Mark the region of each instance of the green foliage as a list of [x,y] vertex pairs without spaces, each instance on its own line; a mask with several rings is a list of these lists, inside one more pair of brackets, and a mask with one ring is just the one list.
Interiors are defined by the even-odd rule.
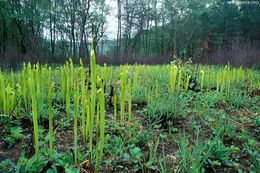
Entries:
[[[133,146],[130,147],[130,153],[132,157],[134,163],[138,163],[139,160],[141,160],[142,154],[141,149],[140,148],[133,145]],[[127,158],[126,155],[125,157]]]
[[120,85],[121,89],[120,87],[120,122],[123,124],[125,121],[125,109],[126,93],[127,77],[127,73],[128,73],[127,69],[123,68],[121,68],[120,79],[121,84]]
[[[189,64],[177,64],[178,68],[172,65],[152,66],[141,65],[113,67],[107,66],[102,67],[96,65],[95,53],[92,48],[90,70],[84,68],[82,60],[80,66],[74,66],[71,61],[63,66],[56,68],[28,64],[20,71],[13,72],[1,71],[0,76],[0,88],[4,88],[4,92],[0,90],[0,136],[1,158],[16,159],[7,152],[20,152],[20,148],[26,148],[26,153],[21,156],[17,164],[7,160],[0,163],[0,169],[4,172],[14,172],[18,170],[29,172],[45,171],[50,172],[77,172],[81,171],[132,172],[205,172],[209,170],[215,170],[254,171],[259,169],[259,162],[258,142],[259,138],[259,97],[258,93],[259,83],[256,79],[260,77],[258,71],[240,68],[208,66],[193,66]],[[117,123],[117,103],[120,107],[120,118],[124,123]],[[190,89],[190,82],[196,83],[197,90]],[[35,147],[35,156],[32,157],[33,151],[31,147]],[[114,108],[109,106],[108,102],[112,101]],[[204,76],[201,71],[205,72]]]
[[159,95],[157,99],[152,100],[145,111],[146,115],[147,113],[148,119],[158,120],[160,121],[163,119],[167,121],[172,121],[172,122],[177,118],[184,118],[186,113],[188,104],[189,102],[189,98],[185,97],[185,94],[175,95],[161,94],[163,95]]
[[117,96],[115,93],[113,96],[113,100],[114,114],[114,118],[116,121],[117,117]]
[[103,151],[105,143],[105,99],[104,90],[104,86],[102,82],[101,78],[98,78],[98,84],[100,88],[97,92],[98,93],[99,109],[99,114],[96,115],[99,116],[99,122],[98,124],[100,136],[99,139],[100,139],[99,143],[97,147],[97,152],[98,150],[96,157],[96,169],[98,169],[102,160],[103,156]]
[[201,83],[200,81],[201,85],[201,91],[203,91],[204,84],[204,80],[205,72],[203,71],[201,71]]
[[50,88],[48,96],[48,105],[49,121],[49,131],[50,139],[49,143],[50,151],[50,159],[53,160],[53,155],[54,151],[53,146],[54,145],[53,142],[53,137],[54,139],[53,132],[53,112],[52,103],[54,92],[54,82],[51,82]]
[[10,128],[10,135],[6,136],[3,136],[3,140],[9,144],[9,148],[12,148],[10,147],[14,146],[15,143],[19,141],[26,136],[23,135],[23,129],[21,127],[17,126],[18,127],[14,127]]
[[75,83],[74,88],[74,117],[73,115],[74,119],[74,123],[73,127],[74,131],[74,150],[75,164],[77,164],[78,154],[78,123],[79,107],[79,90],[78,85],[79,84]]
[[205,171],[205,168],[209,166],[215,167],[228,165],[229,166],[234,167],[237,165],[236,162],[232,161],[231,155],[236,153],[240,151],[241,150],[237,147],[233,146],[228,147],[224,145],[222,141],[217,134],[216,136],[215,136],[206,140],[204,144],[203,144],[199,142],[198,134],[197,132],[197,137],[194,146],[190,149],[189,150],[187,139],[184,133],[182,136],[181,134],[179,146],[180,150],[180,157],[182,160],[181,164],[179,168],[182,172],[198,172]]
[[182,163],[181,167],[182,171],[183,172],[187,171],[188,167],[187,162],[188,164],[189,154],[188,145],[187,140],[184,132],[183,136],[181,136],[179,144],[180,151],[180,155],[182,159]]
[[[23,151],[18,161],[16,166],[14,166],[14,163],[10,161],[6,161],[7,164],[5,166],[7,167],[3,167],[4,169],[5,170],[8,166],[11,173],[12,172],[17,172],[15,173],[24,172],[38,172],[42,171],[44,167],[47,163],[47,162],[48,161],[44,160],[39,161],[39,159],[36,154],[31,158],[29,159],[25,157],[25,151]],[[2,166],[1,164],[0,167]]]
[[85,73],[84,69],[85,71],[81,58],[80,60],[80,64],[81,66],[79,70],[80,71],[81,87],[81,130],[84,142],[85,140],[86,142],[86,104],[85,104],[87,100],[86,91],[86,87],[85,82],[86,80]]
[[128,82],[127,92],[128,92],[127,98],[129,99],[127,99],[128,105],[128,128],[130,128],[131,119],[132,113],[132,93],[131,95],[132,91],[131,84],[132,86],[132,83],[130,79]]
[[208,156],[206,163],[211,165],[214,166],[221,166],[221,164],[228,164],[228,160],[229,162],[231,158],[231,155],[239,151],[239,148],[234,146],[226,147],[220,139],[216,138],[215,139],[207,141],[206,144],[206,149],[204,149],[208,152],[205,152],[205,155]]
[[32,112],[33,118],[34,134],[34,145],[36,157],[39,157],[39,136],[38,136],[39,134],[38,129],[39,131],[38,124],[38,115],[37,102],[37,98],[35,90],[35,84],[33,76],[33,71],[30,69],[29,68],[30,77],[28,81],[29,82],[28,84],[30,92],[31,99],[32,103]]
[[248,103],[247,100],[248,100],[248,96],[244,95],[244,97],[241,92],[242,91],[239,91],[235,89],[232,91],[231,92],[228,98],[227,99],[227,100],[233,108],[237,109],[242,107],[245,106],[246,103]]
[[176,85],[176,81],[177,73],[178,69],[177,66],[173,65],[171,65],[170,70],[170,77],[169,81],[170,85],[169,83],[170,87],[171,94],[172,93],[174,93]]
[[67,118],[70,119],[70,105],[71,89],[71,82],[72,84],[70,77],[70,69],[67,61],[65,68],[66,70],[66,110]]
[[93,134],[94,124],[94,120],[96,109],[96,91],[97,93],[96,84],[96,77],[97,79],[96,70],[96,58],[94,50],[94,43],[92,40],[92,47],[90,57],[90,67],[91,75],[90,73],[91,87],[91,94],[90,107],[89,130],[89,142],[91,154],[91,160],[92,158],[92,148],[93,144],[92,142]]

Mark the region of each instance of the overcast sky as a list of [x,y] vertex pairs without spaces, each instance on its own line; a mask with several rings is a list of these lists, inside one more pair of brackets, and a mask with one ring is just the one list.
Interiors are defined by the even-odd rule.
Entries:
[[[105,0],[106,4],[110,7],[110,15],[107,16],[107,22],[105,26],[105,33],[108,37],[110,39],[116,39],[117,35],[117,4],[116,0]],[[45,38],[49,38],[50,37],[49,30],[48,28],[44,28],[43,34]],[[58,37],[57,39],[59,39]]]
[[108,38],[113,39],[115,39],[117,35],[117,5],[116,0],[106,0],[106,4],[109,5],[111,10],[110,11],[110,15],[107,16],[107,20],[106,33],[108,37]]

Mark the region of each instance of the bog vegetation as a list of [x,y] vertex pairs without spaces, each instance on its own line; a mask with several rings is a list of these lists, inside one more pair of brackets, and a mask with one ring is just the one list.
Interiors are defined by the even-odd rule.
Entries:
[[188,62],[175,61],[170,64],[159,66],[136,65],[112,66],[97,66],[94,50],[92,48],[90,59],[90,68],[85,68],[82,62],[76,67],[71,60],[61,67],[53,67],[52,66],[26,63],[20,71],[0,71],[0,162],[0,172],[83,172],[182,172],[256,172],[260,170],[259,140],[260,132],[260,75],[259,71],[243,68],[234,68],[229,65],[223,66],[212,66],[192,65]]
[[97,62],[101,64],[132,64],[136,62],[146,64],[160,64],[169,63],[176,56],[183,59],[193,58],[193,62],[198,62],[206,64],[228,64],[239,66],[260,66],[260,0],[0,0],[0,67],[5,68],[16,67],[25,61],[44,63],[65,63],[70,56],[76,63],[80,56],[85,64],[90,58],[91,40],[94,36],[95,49],[97,56]]

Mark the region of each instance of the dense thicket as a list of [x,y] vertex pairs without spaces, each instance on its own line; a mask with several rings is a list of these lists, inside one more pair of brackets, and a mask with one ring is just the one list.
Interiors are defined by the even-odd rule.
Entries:
[[25,60],[45,62],[62,62],[69,57],[81,57],[86,58],[89,53],[88,44],[89,46],[93,34],[94,38],[94,42],[98,42],[103,37],[105,20],[108,10],[104,0],[2,0],[0,3],[0,41],[0,48],[1,62],[5,64],[16,64]]
[[0,5],[0,55],[2,64],[15,64],[27,60],[45,62],[64,62],[68,57],[72,57],[76,58],[81,57],[88,63],[89,47],[89,43],[93,35],[94,37],[95,47],[98,55],[107,55],[105,56],[99,56],[98,62],[123,63],[132,63],[136,61],[144,63],[164,63],[169,61],[176,57],[186,59],[192,57],[194,61],[208,63],[227,63],[228,61],[235,65],[251,65],[260,60],[259,42],[260,38],[260,1],[242,1],[238,2],[223,0],[129,0],[106,1],[109,3],[117,3],[117,23],[118,21],[117,38],[114,40],[107,39],[105,23],[108,28],[111,21],[107,21],[106,17],[111,10],[107,5],[104,0],[1,0]]
[[163,62],[157,57],[166,57],[162,60],[170,60],[168,57],[174,58],[175,57],[186,59],[192,57],[194,61],[210,63],[226,63],[229,61],[235,65],[241,65],[239,64],[249,65],[260,60],[259,44],[260,36],[260,1],[244,1],[238,2],[223,0],[180,0],[176,1],[168,0],[118,0],[118,5],[124,11],[119,11],[119,24],[124,23],[117,29],[123,33],[118,35],[117,48],[117,52],[124,58],[131,57],[130,59],[134,57],[138,59],[150,56],[155,57],[150,61],[155,62]]

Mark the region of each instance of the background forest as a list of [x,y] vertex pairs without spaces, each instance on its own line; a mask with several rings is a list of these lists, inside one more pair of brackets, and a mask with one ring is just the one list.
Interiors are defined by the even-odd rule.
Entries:
[[[132,63],[158,64],[167,63],[176,58],[184,60],[191,58],[195,62],[210,64],[225,64],[229,62],[233,65],[255,66],[260,60],[260,51],[259,47],[260,33],[260,1],[197,0],[85,0],[0,0],[0,64],[4,67],[14,67],[26,61],[45,63],[63,63],[71,57],[77,62],[81,56],[84,63],[89,63],[90,44],[93,36],[98,63],[117,64]],[[107,18],[113,10],[117,10],[117,30],[112,33],[113,37],[107,31],[111,23]],[[110,8],[109,3],[116,3],[117,9]]]

